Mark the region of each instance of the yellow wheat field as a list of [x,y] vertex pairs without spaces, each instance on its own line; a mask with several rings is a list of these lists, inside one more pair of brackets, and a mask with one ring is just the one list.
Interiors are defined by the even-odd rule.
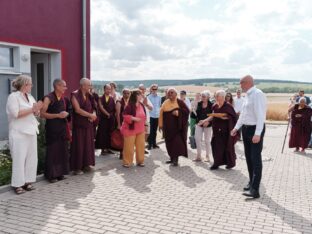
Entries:
[[278,121],[285,121],[287,120],[287,116],[288,106],[289,104],[286,102],[268,102],[267,113],[267,120]]

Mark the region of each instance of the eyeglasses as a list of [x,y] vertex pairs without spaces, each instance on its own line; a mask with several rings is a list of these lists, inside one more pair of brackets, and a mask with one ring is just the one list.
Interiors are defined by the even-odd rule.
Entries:
[[151,89],[154,91],[155,91],[159,90],[156,88]]

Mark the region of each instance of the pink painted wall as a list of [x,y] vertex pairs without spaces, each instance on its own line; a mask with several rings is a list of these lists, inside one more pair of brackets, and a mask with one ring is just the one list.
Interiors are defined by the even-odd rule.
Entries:
[[[62,50],[62,78],[66,80],[70,91],[77,89],[79,85],[79,81],[82,76],[82,0],[0,0],[0,41],[12,42],[21,44],[53,48]],[[87,0],[87,76],[90,77],[90,0]]]

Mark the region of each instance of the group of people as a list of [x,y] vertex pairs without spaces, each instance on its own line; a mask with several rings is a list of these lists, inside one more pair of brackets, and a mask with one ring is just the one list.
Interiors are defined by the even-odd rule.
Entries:
[[76,176],[93,170],[95,163],[95,149],[101,149],[101,155],[112,153],[111,140],[113,131],[120,131],[123,139],[123,146],[119,153],[125,168],[132,167],[135,154],[137,166],[144,167],[144,155],[150,150],[159,148],[156,141],[158,129],[162,134],[170,160],[165,162],[174,166],[178,166],[178,160],[180,156],[188,157],[188,149],[187,145],[188,129],[190,123],[190,134],[195,136],[197,148],[197,156],[194,161],[201,161],[202,139],[204,137],[206,153],[205,161],[210,162],[210,150],[213,157],[213,163],[210,170],[215,170],[224,164],[228,170],[235,166],[236,157],[234,144],[242,137],[244,144],[245,152],[249,175],[249,184],[244,188],[246,196],[258,198],[262,169],[261,154],[265,129],[266,103],[265,95],[259,89],[255,88],[253,78],[249,75],[242,78],[240,82],[242,91],[246,92],[246,97],[241,97],[241,90],[238,90],[235,98],[228,92],[221,90],[217,91],[211,99],[209,91],[204,91],[196,96],[192,103],[186,96],[186,91],[181,91],[178,99],[178,91],[174,88],[168,88],[164,97],[158,96],[158,84],[151,85],[148,95],[143,83],[135,90],[123,89],[120,96],[116,91],[116,86],[113,82],[104,86],[104,94],[100,97],[94,91],[90,80],[84,77],[80,81],[80,88],[72,93],[69,99],[64,94],[67,88],[64,80],[56,79],[53,83],[54,90],[38,102],[30,95],[32,84],[31,76],[21,75],[14,80],[13,85],[16,91],[9,95],[7,103],[7,112],[9,123],[9,143],[13,161],[12,174],[12,186],[17,194],[21,194],[34,188],[32,184],[36,179],[37,159],[37,144],[38,124],[37,117],[45,118],[46,142],[45,177],[51,182],[56,182],[63,179],[71,170]]

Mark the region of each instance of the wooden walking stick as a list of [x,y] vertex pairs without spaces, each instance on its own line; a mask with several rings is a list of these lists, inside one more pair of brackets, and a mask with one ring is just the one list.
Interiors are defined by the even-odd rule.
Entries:
[[290,118],[289,118],[286,131],[284,140],[282,149],[281,153],[283,154],[284,149],[286,140],[289,127],[290,122]]

